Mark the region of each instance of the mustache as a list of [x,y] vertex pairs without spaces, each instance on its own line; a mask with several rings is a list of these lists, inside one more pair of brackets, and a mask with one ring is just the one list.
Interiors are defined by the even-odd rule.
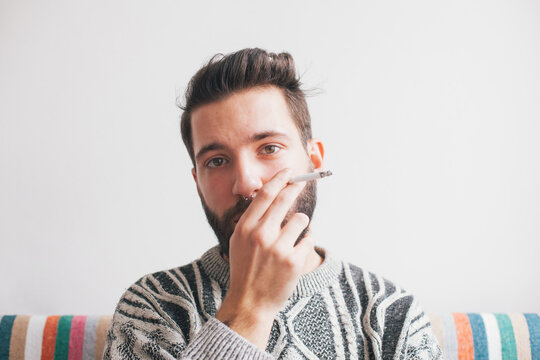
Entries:
[[225,211],[224,215],[222,217],[222,223],[227,224],[231,224],[234,218],[244,213],[247,209],[253,200],[251,198],[246,200],[247,199],[240,198],[234,206]]

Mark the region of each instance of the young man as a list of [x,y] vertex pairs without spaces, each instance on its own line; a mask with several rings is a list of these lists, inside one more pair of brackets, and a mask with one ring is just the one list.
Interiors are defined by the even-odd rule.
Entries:
[[309,113],[291,56],[287,53],[275,54],[258,49],[245,49],[226,56],[215,57],[193,77],[188,87],[181,123],[182,136],[193,163],[192,172],[205,213],[219,240],[219,245],[211,249],[191,264],[145,276],[127,290],[118,305],[107,337],[106,359],[442,359],[441,350],[432,332],[429,320],[411,294],[382,278],[353,265],[338,261],[315,244],[309,227],[316,200],[316,181],[289,184],[291,176],[323,170],[324,149],[321,141],[312,138]]

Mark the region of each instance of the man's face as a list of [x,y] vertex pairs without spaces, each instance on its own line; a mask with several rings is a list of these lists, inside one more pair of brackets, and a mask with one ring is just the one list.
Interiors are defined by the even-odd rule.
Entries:
[[[222,100],[199,107],[192,114],[192,135],[196,166],[193,173],[202,204],[209,222],[216,234],[224,253],[228,253],[228,244],[237,221],[251,202],[250,198],[256,195],[258,190],[279,171],[285,168],[293,169],[293,175],[309,172],[322,167],[322,144],[316,140],[309,141],[307,152],[303,145],[282,92],[277,87],[257,87],[233,94]],[[308,183],[298,198],[290,213],[301,212],[305,213],[311,218],[315,207],[316,197],[315,181]]]

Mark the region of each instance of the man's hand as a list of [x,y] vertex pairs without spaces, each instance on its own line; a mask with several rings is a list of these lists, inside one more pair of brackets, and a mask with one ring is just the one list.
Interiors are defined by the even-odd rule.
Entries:
[[309,252],[313,247],[313,240],[309,235],[305,237],[295,246],[296,239],[308,225],[309,217],[302,213],[293,214],[282,229],[281,224],[297,197],[305,186],[305,182],[287,185],[292,172],[286,169],[279,172],[258,191],[255,198],[238,222],[230,241],[229,255],[230,271],[230,288],[217,314],[216,318],[265,351],[274,316],[280,311],[294,290]]

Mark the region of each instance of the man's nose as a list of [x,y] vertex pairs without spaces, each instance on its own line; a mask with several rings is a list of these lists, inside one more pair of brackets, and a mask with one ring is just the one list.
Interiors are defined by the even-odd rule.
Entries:
[[233,195],[237,196],[241,196],[245,198],[249,198],[255,196],[257,191],[261,188],[263,184],[262,179],[257,169],[256,165],[252,164],[248,162],[242,162],[240,161],[235,164],[235,176],[233,188]]

